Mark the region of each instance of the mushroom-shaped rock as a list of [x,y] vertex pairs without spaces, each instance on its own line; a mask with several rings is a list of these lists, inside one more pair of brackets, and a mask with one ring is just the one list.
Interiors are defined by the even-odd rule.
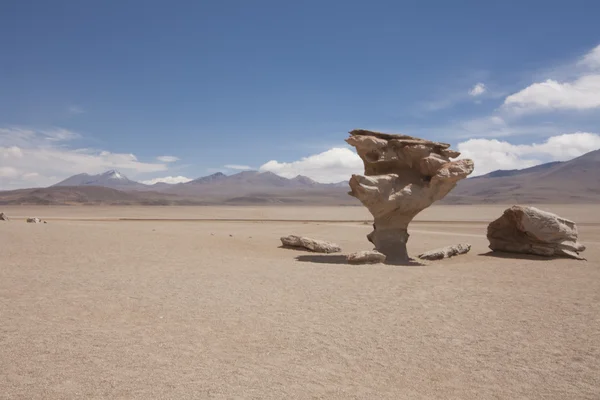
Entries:
[[331,253],[340,252],[341,248],[337,245],[331,242],[293,235],[282,237],[280,239],[283,245],[287,247],[300,248],[308,250],[313,252],[324,253]]
[[9,221],[8,215],[7,217],[6,214],[2,213],[0,213],[0,214],[0,221]]
[[449,149],[449,144],[430,141],[405,135],[397,135],[361,130],[352,130],[346,141],[355,148],[363,161],[365,170],[364,175],[352,175],[349,183],[351,190],[349,194],[359,199],[369,210],[374,217],[373,231],[367,237],[375,246],[378,251],[386,255],[388,263],[409,263],[406,245],[409,236],[407,230],[408,225],[416,215],[436,201],[442,199],[455,187],[457,182],[471,174],[474,168],[473,162],[467,159],[451,161],[461,153]]
[[42,220],[36,217],[32,217],[34,218],[27,218],[26,222],[29,223],[41,223],[42,221]]
[[456,255],[465,254],[469,252],[471,248],[471,244],[458,244],[449,246],[425,252],[418,256],[420,259],[429,260],[438,260],[452,257]]
[[585,251],[585,246],[578,241],[578,231],[575,223],[558,215],[532,207],[520,206],[514,206],[505,210],[502,216],[489,224],[487,232],[487,237],[490,243],[489,248],[494,251],[529,254],[550,257],[568,257],[583,260],[585,259],[578,253]]
[[353,264],[371,264],[384,263],[386,259],[386,256],[378,251],[373,250],[371,251],[363,251],[357,252],[347,255],[347,259],[348,263]]

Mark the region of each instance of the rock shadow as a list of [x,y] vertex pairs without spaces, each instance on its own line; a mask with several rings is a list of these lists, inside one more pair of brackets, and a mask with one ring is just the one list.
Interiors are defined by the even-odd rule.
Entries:
[[322,254],[314,255],[301,255],[294,258],[298,261],[303,262],[319,263],[328,264],[348,264],[347,260],[345,255],[333,254]]
[[408,266],[417,267],[421,266],[425,266],[426,264],[413,260],[403,263],[390,263],[386,262],[382,264],[351,263],[347,261],[347,255],[331,254],[308,254],[306,255],[302,255],[295,257],[296,261],[313,263],[332,264],[360,265],[374,265],[372,266],[381,265]]
[[496,251],[489,251],[489,252],[477,254],[479,256],[497,258],[501,259],[518,260],[546,261],[550,261],[560,259],[567,259],[566,257],[548,256],[540,256],[531,254],[519,253],[515,253]]

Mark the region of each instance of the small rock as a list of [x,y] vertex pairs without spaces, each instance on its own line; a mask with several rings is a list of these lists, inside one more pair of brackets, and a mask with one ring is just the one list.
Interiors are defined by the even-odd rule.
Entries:
[[420,259],[431,260],[438,260],[451,257],[457,255],[461,254],[465,254],[469,252],[471,248],[471,244],[458,244],[449,246],[437,249],[426,252],[418,256]]
[[41,223],[42,221],[42,220],[36,217],[32,217],[34,218],[27,218],[26,222],[29,223]]
[[9,219],[4,213],[0,213],[0,221],[9,221]]
[[386,259],[386,256],[378,251],[373,250],[371,251],[362,251],[354,253],[348,255],[347,258],[348,263],[353,264],[371,264],[384,263]]
[[286,246],[298,248],[303,248],[314,252],[323,253],[331,253],[340,252],[341,248],[336,244],[329,242],[310,238],[306,237],[302,237],[294,235],[288,235],[290,236],[281,237],[280,239],[283,245]]

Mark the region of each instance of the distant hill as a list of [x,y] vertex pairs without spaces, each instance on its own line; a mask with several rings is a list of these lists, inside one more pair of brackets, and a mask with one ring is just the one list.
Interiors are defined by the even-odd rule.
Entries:
[[444,199],[440,203],[444,204],[521,203],[591,203],[600,202],[600,150],[596,150],[566,162],[552,162],[521,170],[495,171],[483,176],[475,177],[460,181],[455,189]]
[[25,189],[0,192],[0,205],[83,205],[81,204],[115,205],[168,204],[163,195],[157,196],[153,196],[148,193],[142,195],[132,192],[126,192],[119,190],[105,187],[95,186],[54,186],[46,188]]
[[189,196],[197,196],[201,195],[213,198],[222,198],[251,196],[256,197],[256,194],[267,195],[289,194],[289,192],[298,191],[313,191],[317,192],[330,191],[333,193],[346,193],[348,187],[346,182],[345,191],[334,184],[325,184],[319,183],[305,176],[300,176],[290,179],[277,175],[271,172],[244,171],[230,176],[219,173],[204,177],[185,183],[174,185],[163,190],[167,193]]
[[106,187],[126,190],[145,189],[149,186],[138,182],[130,180],[123,174],[115,170],[111,170],[101,174],[91,175],[84,173],[72,176],[52,186],[57,187],[94,186]]
[[0,204],[29,204],[44,205],[77,204],[184,205],[211,204],[252,205],[263,204],[332,205],[358,205],[358,201],[347,194],[348,184],[324,184],[316,182],[308,177],[300,176],[290,179],[268,172],[246,171],[228,176],[222,173],[218,173],[196,179],[187,183],[173,184],[159,183],[152,185],[147,185],[128,179],[124,174],[113,170],[98,175],[78,174],[47,188],[26,189],[0,192]]

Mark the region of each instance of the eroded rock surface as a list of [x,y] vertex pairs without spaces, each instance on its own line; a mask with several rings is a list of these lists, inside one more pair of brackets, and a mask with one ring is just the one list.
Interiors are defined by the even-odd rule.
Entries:
[[354,253],[347,255],[347,259],[348,263],[353,264],[371,264],[384,263],[386,259],[386,256],[378,251],[373,250],[371,251],[362,251]]
[[420,259],[429,260],[438,260],[452,257],[456,255],[465,254],[469,252],[471,248],[471,244],[458,244],[449,246],[429,251],[428,251],[418,256]]
[[404,135],[395,135],[363,130],[352,130],[346,141],[355,147],[364,164],[365,171],[364,175],[352,175],[349,183],[351,190],[349,194],[359,199],[369,210],[374,218],[374,230],[367,237],[375,246],[378,251],[386,255],[388,263],[409,263],[406,245],[409,237],[407,226],[418,213],[444,197],[455,187],[458,181],[467,177],[474,169],[473,161],[466,159],[453,161],[449,159],[458,157],[460,153],[449,148],[449,144],[435,142]]
[[490,243],[489,248],[494,251],[529,254],[550,257],[568,257],[583,260],[585,259],[578,253],[585,251],[585,246],[578,241],[578,231],[575,223],[552,213],[532,207],[514,206],[505,210],[502,216],[488,225],[487,236]]
[[323,253],[333,253],[340,252],[341,248],[336,244],[330,242],[304,237],[293,235],[282,237],[280,239],[283,245],[288,247],[301,248],[314,252]]

